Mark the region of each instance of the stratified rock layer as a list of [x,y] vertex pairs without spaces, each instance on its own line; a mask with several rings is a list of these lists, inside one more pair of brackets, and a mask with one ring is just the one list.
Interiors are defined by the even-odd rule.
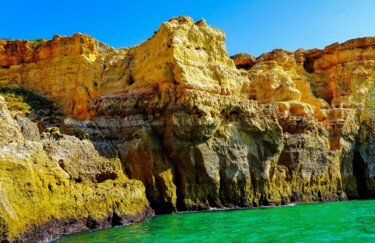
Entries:
[[0,97],[0,197],[0,238],[1,242],[21,240],[27,242],[36,242],[48,240],[61,234],[85,230],[115,226],[137,221],[153,213],[146,198],[145,189],[140,181],[130,180],[123,172],[121,162],[117,159],[108,159],[99,155],[91,141],[87,140],[81,140],[75,137],[61,134],[58,128],[51,128],[42,133],[41,140],[36,124],[24,117],[13,120],[2,97]]
[[[375,133],[373,127],[375,101],[374,97],[375,38],[363,38],[329,46],[322,50],[298,50],[294,53],[278,49],[255,58],[245,52],[229,58],[224,45],[225,36],[222,31],[210,27],[202,20],[194,23],[189,17],[179,17],[163,23],[154,36],[138,46],[116,50],[86,35],[76,34],[71,37],[54,36],[53,40],[40,43],[25,41],[0,41],[0,85],[21,87],[45,96],[57,103],[67,115],[61,127],[65,133],[76,136],[59,135],[50,130],[42,136],[42,140],[27,147],[22,141],[35,131],[22,135],[10,116],[3,116],[0,145],[3,151],[9,151],[9,144],[13,144],[12,157],[2,159],[9,170],[18,166],[21,156],[27,148],[36,152],[21,161],[32,161],[22,174],[32,173],[41,177],[48,176],[56,179],[40,181],[49,191],[32,191],[28,194],[45,207],[51,207],[58,216],[47,216],[33,210],[41,225],[50,223],[57,219],[102,219],[108,215],[116,219],[123,215],[142,215],[148,212],[146,199],[142,195],[143,183],[148,201],[156,213],[168,213],[178,210],[194,210],[215,207],[246,207],[294,202],[341,200],[349,198],[367,198],[375,196]],[[28,226],[20,224],[18,219],[25,217],[22,210],[16,207],[26,196],[14,198],[5,190],[6,201],[1,202],[5,209],[0,216],[0,232],[12,239],[32,230]],[[0,173],[3,187],[24,188],[25,184],[13,184],[11,175],[4,170]],[[104,206],[88,207],[102,203],[95,195],[104,195],[110,201]],[[68,197],[71,211],[60,210]],[[28,177],[32,186],[39,181],[38,177]],[[19,126],[25,127],[23,118],[16,117]],[[42,171],[35,168],[39,163],[47,164]],[[87,217],[91,209],[94,216]]]

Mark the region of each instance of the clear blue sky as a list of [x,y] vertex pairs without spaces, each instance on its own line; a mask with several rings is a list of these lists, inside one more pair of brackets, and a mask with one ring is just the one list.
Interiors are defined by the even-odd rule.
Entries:
[[91,35],[97,39],[114,47],[128,47],[140,43],[150,37],[159,27],[162,21],[166,21],[175,16],[190,15],[195,21],[204,17],[211,26],[224,30],[227,36],[226,45],[230,56],[243,51],[257,56],[265,52],[278,48],[294,51],[299,48],[321,48],[334,42],[342,42],[352,38],[375,35],[375,0],[257,0],[241,1],[237,0],[195,1],[152,1],[144,0],[132,1],[108,0],[104,1],[94,0],[41,0],[37,1],[25,0],[6,0],[1,2],[1,19],[0,38],[21,39],[52,38],[54,34],[69,35],[79,32]]

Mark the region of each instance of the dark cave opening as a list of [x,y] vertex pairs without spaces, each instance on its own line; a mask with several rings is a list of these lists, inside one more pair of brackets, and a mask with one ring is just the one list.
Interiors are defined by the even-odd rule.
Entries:
[[362,198],[369,198],[366,180],[367,182],[366,172],[368,169],[359,150],[357,148],[354,153],[353,166],[353,172],[356,179],[357,187],[357,191],[361,199]]

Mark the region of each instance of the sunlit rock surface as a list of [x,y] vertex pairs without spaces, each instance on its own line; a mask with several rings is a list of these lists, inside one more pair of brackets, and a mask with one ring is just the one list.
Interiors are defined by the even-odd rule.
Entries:
[[[229,58],[224,45],[225,35],[222,31],[208,26],[203,19],[195,23],[190,17],[178,17],[162,24],[152,37],[139,45],[130,48],[114,49],[86,35],[76,34],[70,37],[55,36],[51,41],[0,41],[0,86],[21,87],[51,99],[64,113],[65,122],[58,124],[63,135],[54,128],[38,124],[41,141],[30,123],[16,115],[14,120],[7,110],[5,103],[1,100],[0,133],[0,192],[3,196],[0,202],[0,237],[12,239],[38,233],[42,229],[54,229],[51,225],[60,222],[59,229],[71,227],[61,220],[76,220],[68,232],[85,229],[76,225],[82,224],[89,229],[92,221],[99,227],[110,226],[113,218],[117,223],[151,214],[148,203],[156,213],[168,213],[185,210],[201,210],[213,207],[246,207],[316,201],[343,200],[350,198],[369,198],[375,196],[375,133],[374,129],[375,107],[374,71],[375,65],[375,38],[368,37],[331,45],[322,50],[299,50],[292,52],[277,49],[256,58],[244,52]],[[46,235],[55,235],[62,232],[47,232]],[[12,194],[15,189],[23,193]]]

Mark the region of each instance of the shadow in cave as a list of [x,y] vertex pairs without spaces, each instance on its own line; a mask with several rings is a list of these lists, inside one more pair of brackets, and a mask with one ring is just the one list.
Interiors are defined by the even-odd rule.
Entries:
[[354,152],[353,167],[353,172],[356,179],[357,187],[357,191],[361,199],[362,198],[369,198],[370,196],[368,193],[367,183],[366,182],[367,180],[366,173],[368,169],[367,166],[364,161],[362,156],[361,156],[360,152],[357,147]]

